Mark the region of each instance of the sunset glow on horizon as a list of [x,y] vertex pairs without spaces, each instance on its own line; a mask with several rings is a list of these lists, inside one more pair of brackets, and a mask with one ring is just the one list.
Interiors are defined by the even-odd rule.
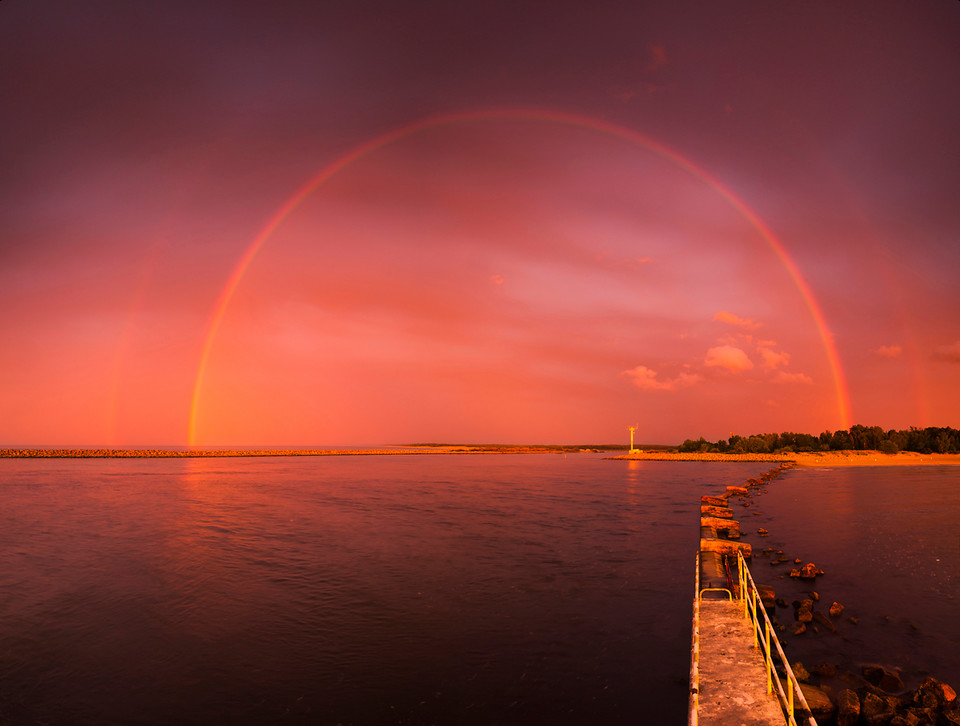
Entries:
[[960,402],[960,207],[956,206],[960,60],[951,41],[960,30],[960,10],[954,3],[911,9],[892,2],[798,8],[738,2],[739,14],[702,4],[586,9],[574,4],[547,23],[536,11],[496,5],[468,11],[436,4],[383,12],[285,1],[271,6],[175,3],[163,11],[107,2],[102,13],[65,3],[55,13],[17,4],[0,6],[0,57],[15,73],[1,81],[5,102],[0,289],[5,313],[0,324],[0,446],[350,446],[416,442],[623,443],[632,424],[638,444],[771,431],[823,432],[859,423],[890,428],[955,425]]

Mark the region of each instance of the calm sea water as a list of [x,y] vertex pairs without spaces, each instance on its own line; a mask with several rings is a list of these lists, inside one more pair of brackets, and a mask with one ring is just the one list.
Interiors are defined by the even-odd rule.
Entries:
[[[786,577],[787,566],[773,567],[759,557],[751,567],[758,581],[772,585],[789,600],[804,597],[811,588],[821,594],[823,611],[835,600],[847,608],[837,623],[838,634],[780,635],[790,654],[807,664],[829,662],[858,673],[865,662],[900,669],[906,685],[915,687],[928,674],[960,688],[960,503],[960,467],[949,466],[814,469],[796,468],[769,486],[766,493],[752,497],[750,508],[734,504],[749,542],[756,548],[773,546],[790,556],[813,562],[826,573],[812,585]],[[792,610],[777,610],[782,622],[793,625]],[[769,530],[769,537],[756,536],[759,526]],[[860,620],[856,625],[847,620],[850,615]]]
[[[686,707],[691,602],[700,495],[757,475],[770,465],[606,461],[591,455],[448,456],[161,460],[0,460],[0,722],[57,724],[274,723],[359,724],[483,724],[684,723]],[[828,569],[830,586],[865,616],[883,611],[898,634],[906,617],[920,627],[918,661],[941,667],[948,659],[938,641],[957,640],[957,475],[930,471],[925,479],[878,487],[873,479],[846,479],[841,491],[826,472],[792,471],[754,504],[774,538]],[[909,597],[900,573],[925,587]],[[875,593],[893,584],[899,594],[888,603]],[[911,513],[928,508],[945,513],[911,521]],[[902,516],[886,517],[892,496]],[[814,524],[831,517],[844,527]]]

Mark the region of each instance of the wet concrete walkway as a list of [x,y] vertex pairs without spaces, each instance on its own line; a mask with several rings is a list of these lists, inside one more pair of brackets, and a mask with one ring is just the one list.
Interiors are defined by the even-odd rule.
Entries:
[[786,721],[774,694],[767,695],[765,666],[760,650],[755,648],[749,621],[743,618],[743,601],[703,599],[700,604],[699,647],[699,696],[698,719],[700,726],[782,726]]

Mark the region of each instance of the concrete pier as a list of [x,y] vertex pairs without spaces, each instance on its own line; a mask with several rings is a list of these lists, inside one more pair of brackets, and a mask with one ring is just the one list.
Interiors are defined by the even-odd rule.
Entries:
[[[747,564],[752,554],[750,544],[739,542],[740,524],[734,517],[728,503],[732,496],[749,496],[749,488],[760,484],[760,480],[749,479],[746,487],[728,486],[723,496],[701,496],[700,547],[697,553],[691,658],[689,726],[795,726],[800,715],[804,726],[817,726],[801,688],[798,684],[764,608],[762,592],[767,590],[756,585]],[[775,668],[782,668],[787,675],[785,686],[777,679]],[[759,641],[755,635],[757,631],[764,633]],[[762,479],[773,476],[769,471]]]
[[743,617],[743,601],[723,599],[701,599],[700,604],[698,711],[697,716],[699,726],[781,726],[786,722],[775,695],[767,693],[767,680],[764,662],[759,650],[755,646],[749,620]]

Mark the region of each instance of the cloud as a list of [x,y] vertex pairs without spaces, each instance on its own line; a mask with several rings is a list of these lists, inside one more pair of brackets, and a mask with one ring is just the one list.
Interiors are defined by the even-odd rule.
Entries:
[[952,344],[938,347],[933,354],[934,359],[951,363],[960,363],[960,339]]
[[734,314],[727,311],[719,311],[714,316],[714,320],[715,320],[750,329],[760,328],[761,324],[749,319],[742,318]]
[[647,45],[648,61],[646,67],[647,72],[654,71],[667,64],[668,60],[665,45],[661,42],[656,43],[651,43]]
[[759,352],[763,360],[763,366],[772,370],[781,365],[786,365],[789,363],[790,355],[784,352],[777,352],[767,347],[760,347]]
[[900,357],[903,351],[902,346],[898,345],[882,345],[873,351],[875,353],[883,357],[892,358],[896,358]]
[[712,367],[719,367],[724,368],[732,372],[737,372],[751,369],[755,366],[742,349],[727,345],[710,348],[707,352],[705,360],[705,365]]
[[634,385],[643,390],[657,390],[672,391],[678,388],[691,386],[703,380],[699,374],[682,372],[676,378],[667,380],[659,380],[657,372],[645,366],[638,366],[632,369],[621,372],[631,378]]
[[789,373],[784,371],[780,371],[775,378],[775,382],[782,383],[792,383],[813,384],[812,378],[802,373]]

